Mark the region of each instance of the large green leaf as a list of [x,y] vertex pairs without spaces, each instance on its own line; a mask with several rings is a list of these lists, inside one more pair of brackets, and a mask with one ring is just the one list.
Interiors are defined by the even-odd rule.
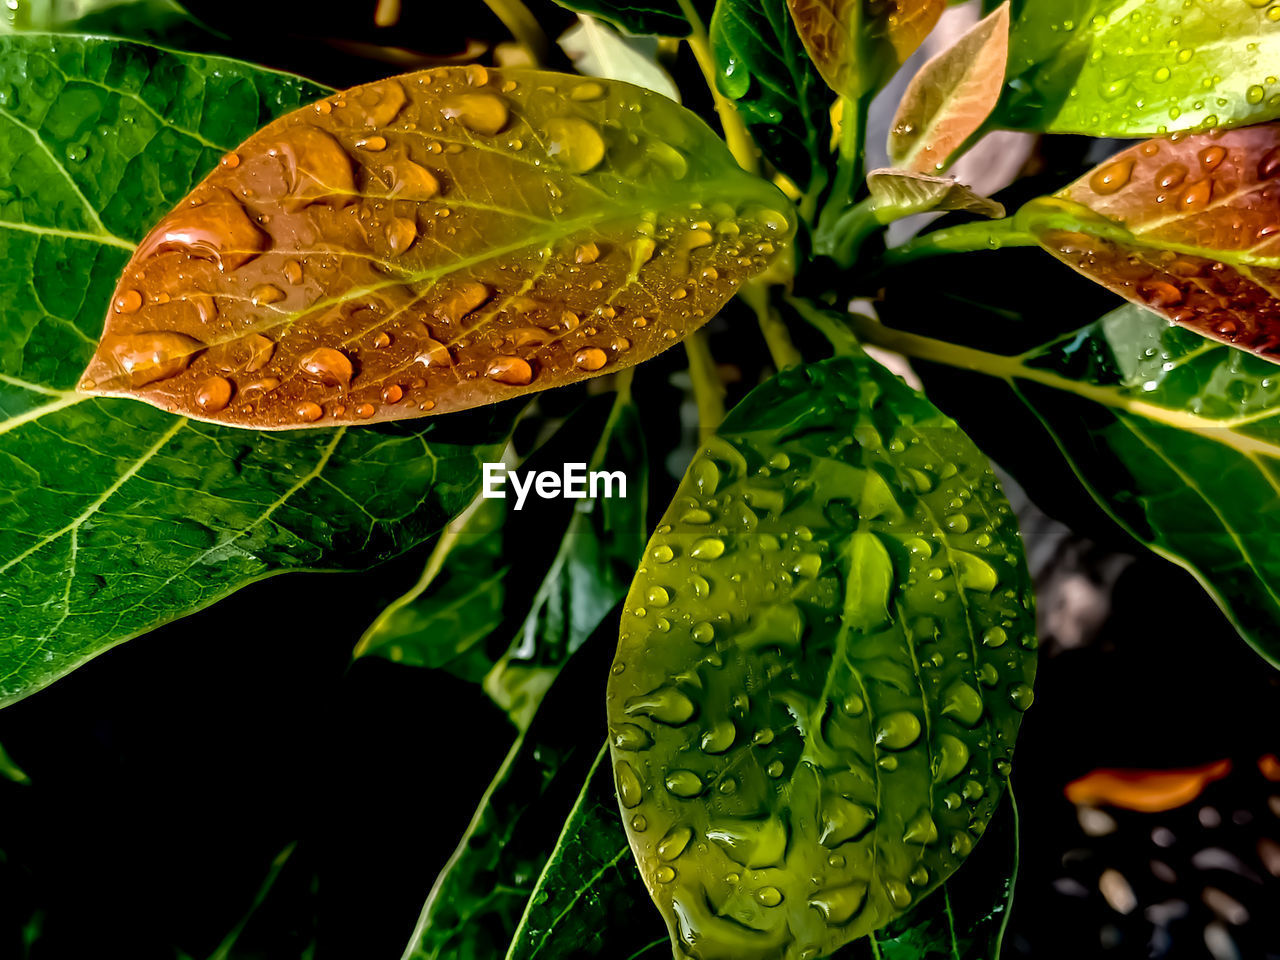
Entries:
[[490,695],[523,727],[556,673],[625,594],[645,539],[646,469],[643,434],[628,389],[594,397],[559,428],[555,437],[521,464],[519,471],[557,470],[566,462],[584,463],[588,471],[622,471],[627,477],[627,496],[603,496],[565,503],[554,520],[545,516],[553,505],[539,501],[535,510],[512,512],[509,500],[484,499],[445,532],[417,584],[384,611],[363,637],[358,651],[420,666],[445,668],[469,681],[483,682]]
[[782,373],[743,400],[696,457],[647,550],[626,602],[608,699],[614,772],[631,844],[646,883],[678,945],[701,960],[810,957],[824,954],[885,924],[949,877],[981,835],[1001,793],[1022,711],[1031,703],[1035,640],[1030,588],[1014,519],[985,458],[950,419],[864,354],[854,353]]
[[1280,639],[1274,626],[1280,618],[1280,499],[1280,382],[1274,364],[1168,324],[1136,306],[1125,305],[1082,329],[1010,357],[865,323],[859,328],[866,338],[923,359],[964,368],[1002,379],[1039,418],[1091,495],[1118,522],[1154,552],[1189,570],[1204,586],[1248,642],[1269,662],[1280,666]]
[[1006,90],[995,119],[998,124],[1021,129],[1120,137],[1152,136],[1182,130],[1245,125],[1280,117],[1280,86],[1275,65],[1280,54],[1280,19],[1267,4],[1243,0],[1186,3],[1182,0],[1023,0],[1012,29]]
[[721,0],[716,4],[709,35],[720,73],[718,82],[722,92],[737,102],[737,108],[768,160],[804,190],[819,188],[825,183],[829,157],[830,128],[829,115],[830,93],[805,51],[789,14],[785,0]]
[[266,121],[326,92],[309,81],[224,59],[181,55],[131,43],[43,35],[0,37],[0,315],[0,614],[0,704],[25,696],[123,640],[206,605],[250,582],[288,569],[364,567],[426,538],[468,502],[478,487],[481,461],[497,458],[511,411],[419,428],[262,435],[190,422],[131,401],[88,398],[72,390],[91,353],[116,278],[138,238],[234,145]]

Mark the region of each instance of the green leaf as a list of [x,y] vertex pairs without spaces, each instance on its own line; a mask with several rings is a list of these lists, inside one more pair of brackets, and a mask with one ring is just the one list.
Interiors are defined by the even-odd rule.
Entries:
[[232,146],[267,120],[325,93],[309,81],[225,59],[182,55],[126,42],[41,35],[0,37],[0,252],[0,503],[4,503],[0,548],[0,704],[26,696],[116,644],[209,604],[252,581],[293,568],[363,568],[427,538],[470,500],[479,486],[479,462],[497,457],[514,411],[502,410],[443,428],[444,421],[423,428],[271,434],[238,431],[187,421],[130,401],[93,399],[72,390],[91,353],[116,277],[141,234]]
[[663,96],[626,84],[553,72],[472,66],[433,68],[354,87],[280,117],[245,140],[160,221],[134,253],[116,287],[101,341],[80,384],[87,393],[135,398],[209,422],[271,430],[432,417],[627,369],[669,348],[717,313],[745,282],[785,256],[795,221],[777,187],[740,169],[722,140],[696,115]]
[[671,954],[671,943],[659,919],[646,909],[638,909],[645,891],[631,854],[620,817],[609,767],[607,745],[603,745],[599,753],[535,887],[507,955],[507,960],[553,960],[564,957],[600,957],[609,960],[667,960]]
[[1030,587],[1014,519],[985,458],[951,420],[865,355],[855,353],[783,372],[747,396],[695,458],[652,541],[626,601],[608,701],[615,778],[640,870],[677,943],[704,960],[817,957],[882,926],[949,877],[983,831],[1001,793],[1021,713],[1031,703],[1035,640]]
[[[644,542],[647,475],[644,442],[637,411],[625,386],[620,392],[594,397],[559,428],[556,437],[518,467],[523,473],[560,468],[564,463],[584,463],[587,471],[621,471],[627,476],[627,496],[602,496],[570,502],[560,524],[539,515],[533,523],[521,523],[522,515],[512,511],[508,499],[481,499],[443,534],[418,583],[381,614],[359,643],[358,655],[373,654],[413,665],[444,668],[468,680],[483,682],[488,693],[523,729],[553,677],[624,596]],[[550,505],[539,502],[538,513],[545,515]],[[537,586],[531,596],[526,585]]]
[[572,659],[556,680],[528,729],[517,736],[496,774],[479,799],[475,815],[430,892],[403,960],[493,960],[506,954],[540,874],[598,754],[594,731],[603,728],[599,697],[612,625],[601,630],[596,642]]
[[[590,14],[612,24],[624,32],[636,35],[652,34],[662,36],[685,37],[691,30],[682,0],[555,0],[562,6],[580,13]],[[704,21],[710,14],[714,0],[685,0]]]
[[868,172],[867,183],[874,213],[878,222],[888,222],[909,215],[934,211],[966,211],[988,217],[1003,217],[1005,213],[1003,206],[998,202],[979,195],[966,185],[951,178],[935,176],[892,168],[882,168]]
[[1084,486],[1103,509],[1148,549],[1190,571],[1212,596],[1248,643],[1273,665],[1280,666],[1280,642],[1274,626],[1280,616],[1280,515],[1268,508],[1280,490],[1280,383],[1273,364],[1174,327],[1134,305],[1125,305],[1088,326],[1012,357],[867,325],[863,334],[883,345],[928,360],[969,369],[1004,380],[1048,430]]
[[710,26],[710,41],[719,71],[718,84],[722,93],[736,101],[738,111],[771,164],[792,179],[802,191],[820,189],[826,180],[831,132],[829,114],[830,93],[805,51],[786,7],[786,0],[719,0]]
[[1242,1],[1186,4],[1181,0],[1151,0],[1138,4],[1120,0],[1024,0],[1013,25],[1006,90],[995,118],[997,125],[1049,132],[1125,137],[1154,136],[1174,131],[1245,125],[1280,117],[1280,91],[1274,68],[1280,53],[1280,19],[1273,19],[1267,4]]

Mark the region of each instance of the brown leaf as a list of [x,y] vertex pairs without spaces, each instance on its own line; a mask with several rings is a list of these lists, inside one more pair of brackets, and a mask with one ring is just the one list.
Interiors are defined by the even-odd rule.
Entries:
[[966,211],[993,218],[1004,217],[1004,207],[998,202],[977,194],[968,186],[953,179],[891,168],[881,168],[867,174],[868,188],[876,209],[890,211],[892,219],[914,214],[935,211]]
[[269,429],[399,419],[474,407],[631,366],[668,348],[716,313],[743,281],[767,268],[788,244],[794,223],[785,200],[772,186],[739,170],[721,141],[699,119],[670,100],[624,83],[541,72],[470,67],[438,68],[354,88],[287,115],[259,131],[232,153],[142,241],[119,282],[101,342],[80,387],[89,392],[136,397],[165,409],[220,423]]
[[1124,150],[1053,197],[1031,202],[1016,215],[1022,227],[1035,235],[1046,249],[1081,273],[1130,300],[1203,335],[1280,362],[1280,138],[1280,124],[1274,123],[1216,133],[1151,140]]
[[976,24],[951,47],[929,60],[911,80],[900,104],[888,137],[888,154],[895,166],[923,173],[931,173],[945,169],[949,158],[985,121],[998,101],[1004,82],[1009,40],[1009,5],[1007,1]]
[[946,0],[786,0],[800,37],[819,72],[836,93],[854,99],[882,85],[917,48],[936,24],[946,6]]

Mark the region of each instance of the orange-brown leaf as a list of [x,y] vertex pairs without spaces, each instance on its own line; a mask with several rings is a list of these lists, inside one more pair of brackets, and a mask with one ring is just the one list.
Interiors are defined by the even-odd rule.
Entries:
[[984,122],[996,105],[1003,87],[1008,54],[1010,14],[1008,0],[976,24],[951,47],[931,59],[913,76],[901,101],[888,137],[888,155],[895,166],[922,173],[933,173],[945,168],[950,157]]
[[965,211],[988,217],[1002,217],[1006,214],[1003,205],[977,193],[969,186],[950,178],[891,168],[871,170],[867,175],[868,190],[877,212],[884,210],[889,216],[880,219],[894,219],[913,214],[935,211]]
[[626,84],[543,72],[455,67],[423,71],[341,92],[271,123],[242,144],[145,238],[123,273],[109,310],[104,335],[80,386],[89,392],[131,396],[197,418],[246,427],[280,428],[400,419],[467,408],[629,367],[667,348],[714,315],[743,281],[767,268],[787,244],[795,222],[775,188],[740,171],[720,140],[694,115],[665,98]]
[[828,85],[838,94],[854,98],[878,87],[916,50],[936,24],[946,6],[946,0],[787,0],[793,21],[810,57]]
[[1205,336],[1280,361],[1280,126],[1274,123],[1217,133],[1152,140],[1126,149],[1054,196],[1030,203],[1017,216],[1045,248],[1078,271],[1119,294]]

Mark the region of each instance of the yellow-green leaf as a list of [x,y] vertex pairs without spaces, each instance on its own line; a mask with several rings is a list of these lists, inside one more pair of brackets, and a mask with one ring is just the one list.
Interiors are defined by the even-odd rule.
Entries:
[[738,287],[781,255],[795,220],[778,190],[739,169],[723,144],[699,118],[666,98],[624,83],[535,71],[471,68],[432,69],[339,92],[275,121],[242,143],[143,240],[116,288],[102,340],[80,386],[88,392],[136,397],[170,411],[226,424],[274,429],[400,419],[469,408],[628,367],[663,351],[715,314]]

